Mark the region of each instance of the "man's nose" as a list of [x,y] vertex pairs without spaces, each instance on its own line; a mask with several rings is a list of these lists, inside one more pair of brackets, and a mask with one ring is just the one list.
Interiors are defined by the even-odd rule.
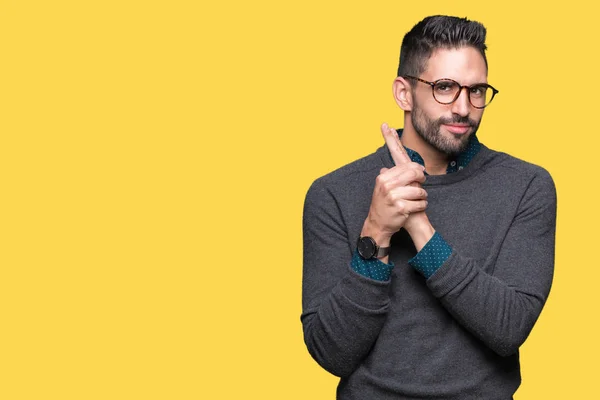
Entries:
[[469,114],[471,105],[469,101],[468,95],[467,88],[461,88],[458,98],[452,103],[452,112],[459,115],[463,116],[467,116]]

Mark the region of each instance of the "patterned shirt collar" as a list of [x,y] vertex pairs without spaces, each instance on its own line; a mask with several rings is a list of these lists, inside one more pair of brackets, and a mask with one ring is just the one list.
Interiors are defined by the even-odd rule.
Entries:
[[[449,161],[446,173],[453,173],[466,167],[479,151],[481,147],[481,145],[476,135],[471,135],[466,149],[455,157]],[[424,161],[420,154],[409,148],[405,147],[407,153],[412,161],[424,166]],[[401,139],[403,129],[397,129],[398,135]]]

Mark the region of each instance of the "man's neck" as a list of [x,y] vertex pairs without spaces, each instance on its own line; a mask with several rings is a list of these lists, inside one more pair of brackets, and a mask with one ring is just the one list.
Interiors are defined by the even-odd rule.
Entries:
[[449,158],[447,154],[438,151],[422,139],[421,136],[416,133],[412,127],[406,127],[403,131],[401,141],[404,146],[417,152],[424,160],[426,172],[430,175],[445,175],[448,167]]

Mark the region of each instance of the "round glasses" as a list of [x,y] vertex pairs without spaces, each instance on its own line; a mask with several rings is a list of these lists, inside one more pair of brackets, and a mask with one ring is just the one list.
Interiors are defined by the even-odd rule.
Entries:
[[437,80],[433,82],[428,81],[412,76],[403,76],[404,78],[413,79],[431,86],[434,99],[439,103],[446,105],[451,104],[458,99],[463,88],[467,89],[468,98],[471,105],[478,109],[482,109],[489,105],[495,96],[499,91],[487,83],[480,83],[469,86],[465,85],[461,85],[457,82],[451,79],[446,78]]

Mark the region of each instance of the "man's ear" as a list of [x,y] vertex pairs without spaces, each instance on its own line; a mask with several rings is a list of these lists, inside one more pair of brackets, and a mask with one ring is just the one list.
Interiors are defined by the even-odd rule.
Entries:
[[412,95],[408,81],[401,77],[397,77],[393,83],[393,94],[396,102],[400,108],[404,111],[412,111]]

